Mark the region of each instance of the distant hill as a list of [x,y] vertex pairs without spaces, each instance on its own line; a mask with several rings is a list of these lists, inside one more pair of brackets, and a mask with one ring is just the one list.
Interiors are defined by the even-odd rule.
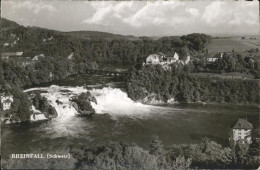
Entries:
[[1,18],[0,21],[0,25],[1,31],[7,30],[10,29],[15,29],[19,27],[20,27],[20,25],[13,21],[7,20],[9,19]]
[[[42,28],[34,26],[31,27],[28,27],[28,28],[36,30],[38,29],[43,30],[45,30],[49,32],[54,32],[58,33],[62,35],[71,36],[75,38],[84,39],[91,39],[95,38],[95,39],[99,38],[104,39],[110,39],[108,40],[115,39],[121,39],[136,40],[139,38],[134,36],[129,35],[127,36],[116,34],[104,32],[92,31],[79,31],[63,32],[55,30],[48,29],[46,28]],[[1,31],[5,31],[15,29],[20,27],[20,25],[13,21],[3,18],[1,18],[0,21]]]
[[90,31],[73,31],[69,32],[63,32],[64,35],[68,35],[78,38],[89,39],[96,38],[113,39],[122,39],[135,40],[139,38],[134,36],[128,35],[130,36],[125,36],[117,34],[108,33],[106,32]]
[[[28,57],[32,58],[37,55],[43,54],[44,56],[53,57],[58,59],[63,58],[68,58],[68,56],[72,55],[76,62],[92,62],[94,61],[98,63],[101,62],[109,62],[111,63],[116,62],[120,63],[127,62],[134,62],[136,58],[140,56],[139,48],[141,48],[140,44],[133,43],[136,39],[140,43],[138,37],[130,36],[126,36],[104,32],[92,31],[81,31],[63,32],[35,26],[25,26],[17,24],[17,23],[1,17],[0,22],[1,26],[0,37],[0,44],[1,52],[14,52],[19,51],[23,52],[22,57]],[[114,41],[119,45],[113,47]]]
[[11,52],[22,51],[24,57],[33,57],[36,55],[43,54],[47,56],[58,58],[67,58],[72,54],[76,62],[95,61],[98,63],[119,63],[123,64],[136,63],[142,60],[151,54],[162,52],[168,55],[174,54],[176,51],[181,54],[182,50],[188,47],[189,51],[199,51],[204,49],[211,41],[211,36],[203,34],[191,34],[179,37],[177,36],[171,36],[159,38],[160,37],[140,37],[119,35],[105,32],[91,31],[77,31],[65,32],[32,26],[25,27],[7,19],[0,19],[1,26],[0,37],[1,35],[0,44],[1,52]]

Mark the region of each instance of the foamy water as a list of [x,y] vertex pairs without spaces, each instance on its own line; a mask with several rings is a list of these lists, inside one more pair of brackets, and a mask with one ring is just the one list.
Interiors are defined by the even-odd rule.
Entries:
[[[92,107],[94,108],[97,114],[107,113],[114,116],[126,115],[130,116],[135,115],[141,115],[143,116],[149,114],[151,110],[155,108],[155,106],[151,106],[145,105],[141,103],[135,102],[128,97],[127,94],[120,89],[117,88],[105,87],[101,89],[93,89],[89,90],[83,87],[68,87],[52,85],[52,86],[44,88],[34,88],[25,90],[24,92],[29,92],[38,90],[39,91],[43,91],[42,96],[46,97],[48,101],[56,110],[58,114],[58,119],[65,121],[69,118],[77,115],[77,111],[71,106],[72,102],[68,100],[74,96],[76,96],[84,92],[90,91],[90,92],[97,100],[97,104],[91,102]],[[57,100],[62,104],[59,104],[56,102]]]
[[36,114],[30,116],[32,117],[30,117],[31,121],[45,120],[46,118],[42,113],[41,115],[41,111],[38,110],[34,107],[36,106],[32,106],[31,110]]
[[[48,125],[40,125],[43,127],[38,130],[43,130],[48,133],[53,137],[67,136],[76,134],[85,133],[83,129],[89,128],[84,126],[91,126],[90,124],[86,124],[83,119],[76,116],[78,114],[76,110],[72,105],[72,103],[69,99],[82,93],[89,91],[97,99],[97,104],[91,102],[92,107],[94,108],[97,114],[104,114],[106,113],[112,116],[112,118],[116,118],[118,116],[126,116],[134,118],[135,117],[142,118],[152,113],[160,113],[160,111],[155,112],[155,108],[157,111],[161,107],[150,106],[135,102],[128,97],[127,94],[120,89],[117,88],[105,87],[101,89],[93,89],[89,90],[84,87],[70,87],[51,85],[53,86],[48,87],[27,89],[23,92],[42,91],[41,95],[47,98],[49,104],[53,106],[56,110],[58,115],[57,118],[52,119],[51,123],[48,123]],[[38,114],[33,117],[32,115],[30,120],[34,121],[46,119],[43,114]],[[36,110],[34,106],[32,106],[32,110],[37,113],[41,111]]]
[[121,90],[117,88],[105,88],[101,89],[96,89],[89,91],[96,97],[97,101],[97,105],[95,104],[92,105],[94,109],[95,109],[97,113],[107,113],[111,115],[130,115],[145,114],[149,113],[150,110],[152,106],[143,105],[143,104],[136,102],[135,102],[128,97],[126,93]]

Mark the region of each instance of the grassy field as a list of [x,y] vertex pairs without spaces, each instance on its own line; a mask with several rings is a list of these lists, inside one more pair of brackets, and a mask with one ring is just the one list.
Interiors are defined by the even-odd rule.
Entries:
[[209,53],[223,52],[232,51],[233,49],[238,52],[243,52],[252,48],[259,48],[260,50],[260,37],[256,37],[256,40],[252,40],[248,38],[250,37],[246,37],[246,39],[236,38],[215,39],[213,39],[211,44],[208,47]]

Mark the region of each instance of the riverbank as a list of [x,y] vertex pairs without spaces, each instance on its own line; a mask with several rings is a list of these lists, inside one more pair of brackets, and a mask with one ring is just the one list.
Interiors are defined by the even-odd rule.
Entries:
[[210,106],[231,106],[231,107],[235,106],[244,107],[242,106],[251,107],[258,107],[260,110],[260,105],[258,104],[252,103],[254,104],[250,103],[230,103],[222,102],[224,103],[214,102],[197,102],[181,103],[176,102],[172,103],[167,103],[160,101],[156,101],[158,102],[150,103],[142,103],[144,104],[158,106],[176,106],[180,105],[178,106],[192,105],[197,106],[195,105]]
[[130,98],[135,101],[141,101],[147,98],[151,98],[151,100],[164,101],[166,104],[169,99],[174,98],[175,102],[182,103],[191,103],[196,102],[212,103],[245,104],[259,104],[260,100],[259,92],[260,82],[253,80],[229,79],[216,79],[208,77],[199,77],[195,78],[191,76],[182,70],[179,66],[173,67],[171,71],[162,69],[164,68],[156,65],[154,66],[147,66],[143,67],[139,70],[132,70],[130,74],[130,78],[127,79],[126,86],[127,92]]

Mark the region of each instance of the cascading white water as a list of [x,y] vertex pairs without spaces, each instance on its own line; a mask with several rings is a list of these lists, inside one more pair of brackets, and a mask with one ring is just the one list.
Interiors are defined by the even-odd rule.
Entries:
[[[34,88],[26,90],[23,92],[28,92],[38,90],[42,91],[44,92],[40,94],[45,97],[46,97],[48,101],[56,110],[58,114],[58,119],[64,121],[65,121],[69,118],[74,116],[78,113],[77,112],[73,106],[71,105],[71,101],[69,101],[69,98],[78,94],[79,93],[88,91],[86,89],[79,87],[71,88],[67,88],[54,85],[53,85],[47,88]],[[72,92],[63,92],[63,90],[68,90]],[[55,102],[58,101],[59,101],[59,103]]]
[[111,88],[107,87],[109,88],[98,89],[90,90],[91,94],[93,94],[97,100],[97,106],[96,104],[92,104],[93,107],[97,113],[108,113],[112,115],[133,115],[149,113],[151,106],[144,105],[140,103],[135,102],[128,97],[126,93],[121,90],[117,88]]
[[[64,121],[71,117],[76,116],[77,112],[74,107],[71,106],[72,102],[68,100],[73,96],[76,96],[84,92],[90,91],[90,92],[97,100],[97,104],[91,102],[92,106],[95,110],[97,114],[107,113],[111,115],[141,115],[148,114],[153,107],[151,106],[144,105],[140,103],[135,102],[128,97],[126,93],[119,89],[115,88],[105,87],[101,89],[95,89],[89,90],[83,87],[68,87],[52,85],[52,86],[45,88],[34,88],[23,91],[28,92],[38,90],[43,91],[42,96],[46,97],[49,102],[56,110],[58,114],[58,119]],[[55,101],[59,100],[59,104]]]
[[[42,124],[40,129],[45,131],[51,135],[49,136],[56,137],[75,135],[75,132],[80,133],[84,130],[83,126],[90,126],[86,124],[84,124],[79,120],[75,120],[77,112],[75,108],[71,105],[72,103],[69,99],[73,96],[75,96],[83,92],[84,92],[88,91],[82,87],[77,87],[73,88],[69,87],[64,87],[53,85],[52,86],[45,88],[34,88],[25,90],[24,92],[39,91],[41,91],[41,95],[47,98],[49,104],[53,106],[57,112],[58,116],[54,119],[52,119],[52,123],[47,124],[49,125]],[[35,121],[40,120],[44,118],[46,119],[44,115],[42,114],[37,114],[35,120],[32,115],[30,120]],[[36,111],[33,105],[32,110]]]
[[30,119],[33,121],[43,120],[47,118],[42,114],[41,115],[41,111],[40,111],[35,108],[36,107],[32,105],[31,111],[32,109],[33,113],[36,113],[33,115],[31,115]]
[[[126,93],[119,89],[115,88],[110,88],[105,87],[101,89],[95,89],[89,90],[83,87],[68,87],[52,85],[52,86],[45,88],[34,88],[26,90],[23,92],[41,91],[41,95],[47,98],[48,102],[55,108],[58,114],[58,118],[52,119],[52,123],[45,126],[44,124],[42,125],[46,132],[50,134],[50,136],[56,137],[67,136],[83,133],[87,133],[83,130],[89,128],[93,125],[89,124],[86,124],[84,119],[79,118],[76,116],[77,112],[69,99],[74,96],[76,96],[84,92],[90,91],[90,93],[97,99],[97,104],[91,102],[92,107],[94,108],[97,114],[102,114],[106,113],[110,114],[114,119],[116,115],[117,116],[135,116],[142,117],[145,115],[149,115],[154,106],[149,106],[134,102],[128,97]],[[44,118],[44,114],[35,114],[35,119],[31,116],[32,121],[36,121]],[[34,106],[31,109],[38,113]]]

